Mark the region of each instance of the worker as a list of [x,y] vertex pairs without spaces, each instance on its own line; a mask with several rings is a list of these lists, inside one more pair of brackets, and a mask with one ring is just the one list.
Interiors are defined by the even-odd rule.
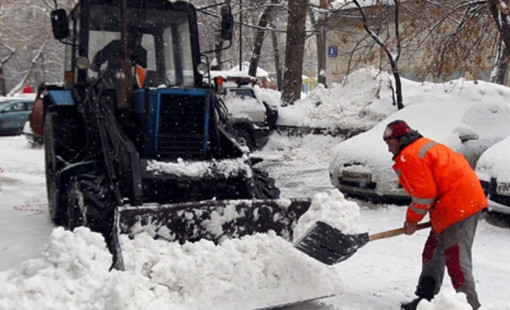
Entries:
[[455,291],[465,293],[469,304],[474,310],[480,307],[472,271],[472,245],[481,211],[489,205],[477,176],[463,155],[444,145],[422,136],[418,131],[411,129],[404,120],[396,120],[388,124],[383,134],[383,138],[393,156],[394,163],[393,168],[399,178],[399,182],[410,196],[412,200],[406,211],[406,218],[403,226],[405,234],[412,235],[417,229],[417,225],[428,213],[432,226],[422,254],[422,268],[415,294],[417,298],[407,303],[402,303],[401,308],[407,310],[416,308],[422,299],[431,300],[440,291],[446,267]]
[[[97,72],[103,63],[107,62],[108,69],[115,70],[116,68],[117,61],[121,59],[122,45],[121,40],[113,40],[102,49],[98,51],[94,57],[90,67],[91,70]],[[141,45],[143,34],[140,29],[134,27],[129,29],[127,36],[128,57],[131,61],[133,66],[138,65],[144,68],[147,68],[147,51]]]

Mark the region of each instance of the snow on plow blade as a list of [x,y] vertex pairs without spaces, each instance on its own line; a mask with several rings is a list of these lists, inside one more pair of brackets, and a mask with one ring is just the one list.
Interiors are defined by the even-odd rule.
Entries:
[[298,220],[309,208],[311,203],[311,199],[277,199],[273,200],[213,200],[162,205],[157,204],[138,206],[124,206],[117,208],[115,216],[114,231],[114,268],[123,270],[122,254],[117,234],[127,234],[133,236],[141,232],[147,232],[155,238],[159,238],[180,243],[197,241],[204,238],[217,243],[229,238],[236,238],[257,233],[264,233],[274,229],[276,234],[287,240],[292,240],[292,231]]

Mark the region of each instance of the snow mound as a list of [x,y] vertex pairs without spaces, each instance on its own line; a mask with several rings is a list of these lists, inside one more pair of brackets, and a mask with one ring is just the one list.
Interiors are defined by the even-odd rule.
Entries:
[[367,230],[363,226],[360,219],[361,218],[358,204],[356,202],[347,200],[341,192],[336,189],[326,192],[322,192],[318,193],[313,196],[311,205],[308,211],[300,217],[298,223],[294,229],[294,242],[296,242],[315,222],[320,221],[324,222],[338,229],[344,233],[351,234],[360,233]]
[[182,245],[152,238],[144,232],[131,239],[123,235],[121,239],[126,271],[110,270],[111,256],[107,249],[102,235],[92,232],[87,228],[80,227],[71,232],[58,227],[54,229],[42,257],[23,262],[19,271],[11,270],[0,273],[0,309],[76,309],[77,304],[81,310],[110,309],[134,310],[141,309],[250,309],[342,293],[343,287],[339,274],[331,267],[318,262],[295,249],[291,244],[272,233],[244,237],[240,239],[229,239],[218,245],[206,240]]
[[[350,128],[358,131],[369,129],[392,112],[398,109],[392,105],[392,97],[389,82],[393,80],[387,73],[379,71],[372,67],[353,72],[341,83],[333,83],[329,89],[320,84],[305,98],[297,101],[292,105],[280,108],[279,113],[278,125],[313,127],[335,129],[341,129]],[[363,122],[358,121],[363,118]]]

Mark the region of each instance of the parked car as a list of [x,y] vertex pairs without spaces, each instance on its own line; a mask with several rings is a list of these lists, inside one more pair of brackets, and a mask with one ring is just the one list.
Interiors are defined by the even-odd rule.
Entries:
[[510,214],[510,163],[508,160],[508,155],[510,152],[510,136],[487,149],[481,156],[476,165],[476,171],[482,183],[484,190],[488,196],[489,202],[489,210],[492,211],[501,213]]
[[4,97],[0,99],[0,134],[4,135],[15,134],[20,134],[31,112],[34,103],[34,99],[30,99],[12,98]]
[[330,178],[333,185],[348,196],[379,202],[402,204],[410,203],[410,199],[400,184],[396,174],[392,168],[393,163],[392,156],[382,138],[383,131],[389,122],[398,119],[404,120],[414,129],[418,130],[422,135],[443,143],[462,153],[474,168],[480,156],[486,149],[510,135],[510,106],[506,104],[469,101],[461,102],[438,101],[417,103],[412,104],[387,117],[370,130],[339,143],[333,150],[329,168]]

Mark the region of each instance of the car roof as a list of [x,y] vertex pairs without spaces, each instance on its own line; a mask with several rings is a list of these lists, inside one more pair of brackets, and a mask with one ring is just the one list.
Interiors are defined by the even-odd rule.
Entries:
[[490,177],[496,177],[499,181],[510,182],[510,164],[508,160],[508,150],[510,150],[510,137],[508,137],[495,144],[488,148],[480,157],[478,162],[476,166],[476,171],[480,178],[490,182]]

